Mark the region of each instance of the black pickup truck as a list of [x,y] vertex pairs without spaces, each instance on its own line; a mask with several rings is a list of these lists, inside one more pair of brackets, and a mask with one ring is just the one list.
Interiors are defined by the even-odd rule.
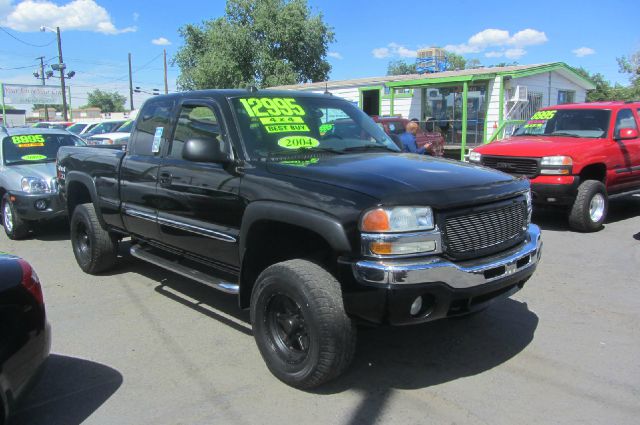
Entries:
[[188,92],[152,98],[145,103],[137,118],[127,151],[65,146],[59,150],[57,166],[59,186],[71,219],[71,241],[78,264],[86,273],[102,273],[116,264],[116,245],[124,238],[131,237],[131,255],[238,297],[240,308],[249,308],[256,343],[271,373],[288,384],[300,388],[312,388],[340,375],[349,365],[355,349],[356,322],[398,325],[413,324],[480,311],[497,297],[510,295],[522,288],[534,271],[540,258],[541,240],[539,228],[532,224],[529,182],[481,167],[437,158],[401,153],[391,139],[368,117],[349,102],[329,95],[252,89]]

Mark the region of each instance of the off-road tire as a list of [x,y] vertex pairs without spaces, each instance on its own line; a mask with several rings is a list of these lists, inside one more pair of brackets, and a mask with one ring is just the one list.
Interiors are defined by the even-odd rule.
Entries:
[[[5,194],[2,199],[1,206],[2,209],[0,213],[2,217],[2,224],[7,237],[13,240],[18,240],[23,239],[28,236],[30,229],[29,223],[21,218],[9,198],[9,194]],[[10,219],[12,223],[11,229],[8,228],[5,222],[5,208],[9,207],[11,214]]]
[[[605,222],[608,210],[608,198],[605,185],[601,182],[596,180],[586,180],[579,185],[577,195],[569,214],[569,224],[572,229],[582,232],[592,232],[600,230]],[[599,195],[604,199],[604,211],[599,219],[593,220],[590,212],[590,206],[593,199]]]
[[97,274],[109,270],[115,265],[117,257],[117,239],[100,225],[94,206],[90,203],[77,205],[70,221],[70,230],[73,252],[78,264],[83,271],[90,274]]
[[[341,375],[349,366],[354,356],[356,341],[356,327],[345,312],[340,284],[332,275],[320,266],[307,260],[296,259],[275,264],[264,270],[259,276],[252,291],[251,302],[251,318],[255,341],[267,366],[276,377],[285,383],[296,388],[305,389],[316,387]],[[277,331],[286,332],[275,324],[274,311],[279,302],[287,298],[294,302],[302,319],[304,330],[302,339],[308,342],[306,352],[289,348]]]

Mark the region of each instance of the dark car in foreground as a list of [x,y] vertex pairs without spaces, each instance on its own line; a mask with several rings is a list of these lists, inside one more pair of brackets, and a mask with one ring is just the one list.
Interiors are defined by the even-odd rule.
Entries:
[[17,402],[37,377],[50,352],[50,329],[46,319],[45,306],[40,282],[36,273],[28,262],[23,259],[0,252],[0,323],[0,424],[5,424]]

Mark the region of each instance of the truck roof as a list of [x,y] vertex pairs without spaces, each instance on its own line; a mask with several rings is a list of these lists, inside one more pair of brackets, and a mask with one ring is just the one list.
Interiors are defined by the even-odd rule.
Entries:
[[209,89],[205,90],[199,90],[182,92],[165,95],[155,96],[150,99],[167,98],[183,98],[187,97],[191,98],[200,96],[201,97],[211,97],[218,98],[225,97],[225,98],[251,95],[258,96],[261,94],[266,94],[272,96],[285,96],[289,97],[293,96],[306,97],[322,97],[331,96],[331,95],[319,93],[311,93],[307,91],[282,90],[262,89],[255,89],[255,91],[247,89]]
[[571,103],[549,106],[540,109],[543,110],[547,110],[551,109],[555,110],[560,109],[616,109],[624,107],[636,107],[640,108],[640,101],[599,101],[595,102]]

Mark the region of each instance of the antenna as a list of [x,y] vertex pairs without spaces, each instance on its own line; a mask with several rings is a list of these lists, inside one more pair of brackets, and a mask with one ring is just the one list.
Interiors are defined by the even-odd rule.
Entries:
[[328,91],[328,84],[329,83],[325,82],[325,89],[324,94],[327,95],[332,96],[332,93]]

